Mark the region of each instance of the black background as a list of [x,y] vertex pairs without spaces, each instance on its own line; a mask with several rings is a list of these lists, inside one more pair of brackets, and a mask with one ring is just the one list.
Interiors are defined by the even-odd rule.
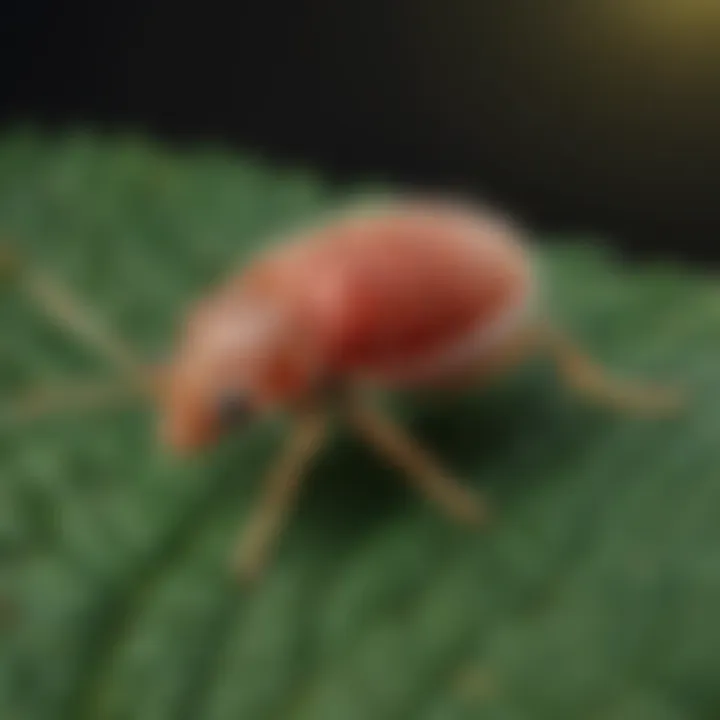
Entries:
[[314,0],[260,3],[155,0],[99,3],[49,0],[5,0],[0,10],[3,122],[31,120],[56,126],[83,121],[97,128],[143,130],[176,143],[212,139],[240,148],[251,147],[270,157],[314,165],[339,180],[367,177],[475,191],[491,198],[545,231],[592,231],[611,235],[620,246],[632,253],[673,256],[708,264],[720,261],[718,172],[720,168],[720,13],[704,10],[668,18],[624,16],[620,0],[585,2],[446,0]]

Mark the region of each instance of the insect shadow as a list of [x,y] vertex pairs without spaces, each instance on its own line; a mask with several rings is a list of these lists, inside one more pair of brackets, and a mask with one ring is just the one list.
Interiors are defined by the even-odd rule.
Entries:
[[[543,373],[530,371],[488,391],[479,391],[453,396],[409,401],[403,398],[398,404],[406,428],[467,486],[491,495],[493,505],[521,492],[541,474],[516,473],[510,465],[519,448],[541,428],[543,436],[558,438],[553,443],[533,443],[533,462],[542,461],[542,455],[557,454],[567,427],[572,424],[576,430],[588,423],[577,417],[578,408],[558,400],[553,383]],[[415,509],[417,503],[423,502],[403,483],[403,476],[394,468],[386,464],[344,428],[340,427],[333,442],[318,459],[302,501],[298,522],[326,528],[334,543],[343,535],[348,539],[364,534],[371,528]]]

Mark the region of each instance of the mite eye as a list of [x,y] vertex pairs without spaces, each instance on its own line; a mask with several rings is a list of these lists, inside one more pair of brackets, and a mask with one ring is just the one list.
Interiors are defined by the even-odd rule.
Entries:
[[232,427],[243,423],[248,420],[251,413],[251,408],[247,398],[241,394],[233,393],[228,393],[219,397],[216,406],[216,411],[220,424],[225,427]]

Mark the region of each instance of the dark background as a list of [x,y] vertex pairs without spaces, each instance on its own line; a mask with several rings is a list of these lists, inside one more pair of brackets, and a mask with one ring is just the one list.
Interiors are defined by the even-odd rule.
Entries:
[[278,160],[310,163],[340,180],[367,177],[476,191],[516,212],[527,222],[544,231],[589,231],[610,234],[625,250],[718,264],[720,220],[717,177],[720,166],[720,4],[711,0],[599,0],[592,2],[495,0],[305,0],[259,3],[155,0],[99,3],[50,0],[5,0],[0,7],[2,121],[34,120],[55,126],[83,121],[97,128],[144,130],[177,143],[209,139],[255,149]]

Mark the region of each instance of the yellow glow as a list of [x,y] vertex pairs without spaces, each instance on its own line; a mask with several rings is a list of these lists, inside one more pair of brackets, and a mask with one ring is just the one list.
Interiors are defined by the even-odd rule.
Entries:
[[628,72],[636,71],[646,73],[647,83],[661,83],[667,88],[676,87],[686,91],[689,87],[708,82],[720,66],[720,0],[604,0],[593,7],[601,10],[603,18],[597,29],[598,35],[611,39],[615,51],[625,57]]
[[621,0],[614,2],[615,12],[633,24],[638,31],[655,32],[663,35],[679,37],[699,34],[704,35],[710,28],[720,32],[720,0]]

